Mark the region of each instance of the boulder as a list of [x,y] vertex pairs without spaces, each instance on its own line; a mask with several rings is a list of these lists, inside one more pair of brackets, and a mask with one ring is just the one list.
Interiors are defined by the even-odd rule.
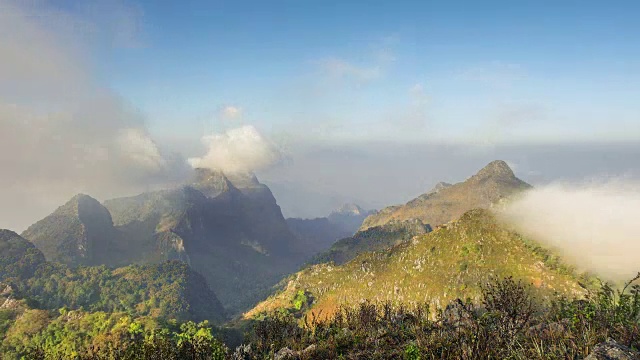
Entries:
[[640,359],[640,353],[637,352],[625,346],[619,344],[613,340],[610,340],[605,342],[598,344],[591,353],[583,360],[635,360]]

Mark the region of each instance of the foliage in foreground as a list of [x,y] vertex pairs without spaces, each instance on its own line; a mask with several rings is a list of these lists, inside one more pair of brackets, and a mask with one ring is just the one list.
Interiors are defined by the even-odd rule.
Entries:
[[[640,348],[640,286],[631,284],[639,275],[618,292],[606,284],[580,301],[560,297],[548,304],[536,303],[530,292],[531,288],[509,278],[485,284],[482,288],[482,301],[477,304],[456,300],[434,315],[426,305],[407,307],[365,302],[354,308],[343,308],[329,319],[305,318],[303,324],[290,313],[279,312],[254,323],[253,330],[248,333],[244,344],[230,351],[212,335],[207,323],[196,324],[191,322],[171,328],[129,319],[98,329],[80,331],[83,325],[66,326],[80,332],[66,337],[60,335],[61,324],[54,321],[42,330],[33,330],[38,318],[15,322],[26,328],[19,331],[13,326],[8,330],[3,347],[21,338],[25,345],[12,347],[18,350],[16,356],[26,355],[27,359],[261,359],[520,359],[580,359],[588,355],[598,343],[611,339],[636,350]],[[71,352],[60,347],[60,341],[84,343]]]
[[[47,323],[46,312],[40,310],[26,311],[7,334],[0,349],[1,359],[65,360],[70,359],[97,360],[172,359],[224,359],[228,351],[223,343],[214,337],[212,329],[206,321],[201,323],[188,322],[180,324],[174,323],[159,324],[155,319],[147,318],[133,319],[122,314],[111,314],[101,313],[85,314],[77,312],[64,313],[58,318]],[[40,326],[40,331],[34,332]]]
[[365,303],[355,308],[344,308],[329,320],[310,319],[304,327],[298,327],[291,315],[282,313],[257,323],[251,338],[251,353],[244,358],[266,359],[278,354],[284,359],[533,359],[580,359],[588,355],[598,343],[611,339],[634,349],[640,349],[640,286],[630,284],[640,278],[640,274],[621,291],[616,291],[606,284],[582,300],[557,299],[547,305],[535,303],[530,294],[530,288],[510,278],[483,285],[481,305],[456,300],[432,319],[426,305],[411,308]]

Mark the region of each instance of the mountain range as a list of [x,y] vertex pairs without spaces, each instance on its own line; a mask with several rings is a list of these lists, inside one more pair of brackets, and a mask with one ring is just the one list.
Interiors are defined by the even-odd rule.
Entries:
[[225,307],[232,313],[250,306],[268,293],[271,286],[286,274],[294,270],[313,254],[290,230],[270,190],[252,174],[224,174],[219,171],[197,169],[191,182],[178,188],[145,193],[136,196],[108,200],[102,204],[87,195],[77,195],[46,218],[29,227],[22,235],[42,251],[48,260],[74,266],[82,265],[87,266],[105,265],[113,267],[135,264],[155,264],[168,260],[180,260],[190,265],[192,269],[202,274]]
[[[513,275],[534,283],[543,294],[553,290],[570,295],[580,293],[575,272],[545,250],[504,226],[487,209],[532,187],[517,177],[504,161],[494,161],[463,182],[455,184],[440,183],[432,190],[403,205],[390,207],[377,211],[366,211],[354,204],[347,204],[321,219],[285,219],[271,191],[251,173],[226,174],[219,171],[196,169],[193,179],[183,186],[100,202],[87,195],[77,195],[50,215],[28,228],[22,235],[34,245],[19,237],[17,250],[24,268],[25,279],[17,289],[28,295],[31,288],[41,289],[57,272],[67,272],[96,287],[104,286],[90,274],[97,272],[117,285],[123,277],[154,283],[150,274],[158,276],[161,266],[171,275],[163,280],[180,279],[203,290],[194,293],[190,284],[170,296],[190,305],[191,313],[176,309],[163,311],[186,318],[200,318],[208,305],[212,310],[210,317],[232,316],[245,312],[247,319],[277,308],[289,309],[303,297],[306,305],[295,311],[333,311],[339,306],[356,304],[366,298],[379,301],[414,302],[430,298],[436,307],[456,297],[475,297],[479,293],[476,285],[492,276]],[[49,307],[66,302],[94,304],[87,300],[71,300],[39,290],[29,296]],[[143,291],[142,297],[129,300],[130,305],[147,301]],[[41,273],[42,281],[33,280],[34,268]],[[162,282],[155,285],[161,288],[170,285]],[[99,304],[110,304],[110,300],[99,300]],[[142,277],[129,274],[148,274]]]
[[[361,221],[362,225],[354,235],[346,237],[334,243],[328,250],[321,252],[312,259],[310,263],[333,262],[339,265],[352,259],[359,254],[364,252],[381,250],[411,239],[415,236],[422,235],[432,231],[432,227],[457,219],[459,215],[467,211],[478,208],[490,208],[500,201],[527,189],[531,186],[516,177],[513,172],[504,161],[498,160],[490,163],[473,176],[465,181],[454,185],[444,182],[437,183],[433,189],[402,206],[391,206],[377,212],[369,212],[369,216]],[[365,214],[356,208],[352,210],[359,214]]]

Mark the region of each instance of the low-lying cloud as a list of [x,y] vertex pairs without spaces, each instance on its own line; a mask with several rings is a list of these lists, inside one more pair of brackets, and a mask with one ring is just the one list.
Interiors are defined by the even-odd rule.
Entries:
[[640,270],[640,183],[631,181],[617,180],[604,183],[580,184],[554,184],[530,190],[520,198],[515,200],[504,209],[502,215],[521,232],[558,250],[579,268],[593,271],[610,279],[619,280],[629,279]]
[[282,153],[276,145],[264,136],[254,127],[250,125],[240,127],[228,130],[224,133],[214,134],[203,137],[202,141],[207,146],[208,150],[205,156],[189,159],[190,164],[196,168],[204,168],[217,169],[229,173],[255,171],[261,170],[270,167],[279,161],[282,157]]
[[90,29],[91,25],[58,10],[47,9],[45,4],[37,6],[6,0],[0,0],[0,119],[0,162],[2,169],[0,180],[0,226],[19,230],[50,211],[77,192],[85,192],[100,198],[126,194],[170,183],[186,175],[189,169],[185,160],[176,155],[165,153],[150,136],[145,126],[143,117],[124,100],[95,79],[90,59],[91,46],[75,34],[75,30]]

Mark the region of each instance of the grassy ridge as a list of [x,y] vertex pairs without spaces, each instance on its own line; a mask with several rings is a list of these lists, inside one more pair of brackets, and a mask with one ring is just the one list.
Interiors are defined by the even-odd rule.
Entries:
[[308,303],[300,309],[300,313],[328,316],[336,312],[340,306],[354,306],[366,300],[411,305],[427,302],[434,308],[441,308],[456,298],[478,300],[480,295],[478,284],[485,283],[492,278],[510,276],[534,284],[537,296],[547,298],[554,293],[570,296],[580,296],[585,292],[578,284],[579,276],[569,267],[550,262],[553,258],[518,234],[503,227],[488,210],[473,210],[464,214],[458,221],[452,222],[430,233],[383,251],[362,254],[340,267],[330,263],[311,266],[293,275],[283,282],[281,290],[245,314],[246,319],[259,317],[263,314],[282,309],[296,311],[294,301],[299,294],[305,294]]

